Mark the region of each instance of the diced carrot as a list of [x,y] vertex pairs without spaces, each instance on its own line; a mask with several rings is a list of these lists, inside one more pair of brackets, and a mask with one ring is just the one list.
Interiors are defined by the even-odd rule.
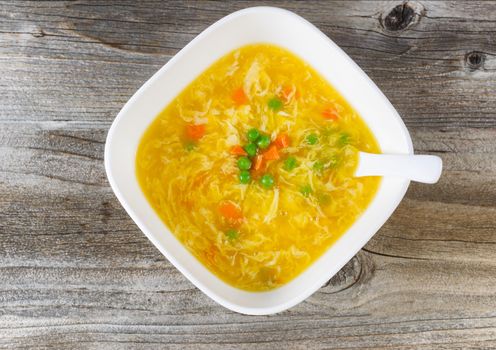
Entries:
[[211,266],[215,266],[216,264],[215,260],[218,253],[218,249],[212,244],[210,244],[210,246],[205,250],[204,254],[206,259],[211,265]]
[[193,204],[194,204],[192,200],[184,199],[185,200],[181,200],[180,203],[189,210],[192,210],[193,208]]
[[266,160],[276,160],[280,158],[280,157],[277,146],[274,144],[272,144],[263,154],[263,158]]
[[236,105],[239,106],[247,103],[248,101],[248,99],[242,87],[235,89],[232,95],[232,98]]
[[281,95],[284,99],[286,103],[289,103],[291,99],[291,98],[298,99],[300,95],[299,96],[299,92],[297,89],[290,85],[285,85],[282,90]]
[[338,115],[337,110],[333,107],[328,107],[322,111],[322,115],[325,119],[336,120],[338,119]]
[[198,140],[202,138],[204,136],[206,127],[205,124],[188,124],[186,127],[186,134],[189,139],[194,140]]
[[264,159],[262,154],[258,154],[254,159],[254,161],[252,166],[252,170],[256,171],[254,172],[261,170],[264,164]]
[[282,97],[286,100],[284,101],[289,102],[291,95],[293,91],[292,87],[288,85],[287,85],[283,87],[282,92]]
[[230,151],[231,154],[241,156],[245,156],[247,155],[246,151],[239,145],[235,145],[237,146],[233,146]]
[[233,203],[229,201],[225,201],[220,204],[218,209],[222,216],[223,216],[227,219],[237,221],[241,220],[243,217],[243,215],[240,208]]
[[208,177],[208,172],[201,172],[194,176],[190,183],[190,188],[192,188],[196,189],[201,186],[204,185]]
[[290,144],[290,140],[288,135],[284,133],[280,133],[276,138],[274,142],[277,147],[281,149],[284,148],[288,147]]

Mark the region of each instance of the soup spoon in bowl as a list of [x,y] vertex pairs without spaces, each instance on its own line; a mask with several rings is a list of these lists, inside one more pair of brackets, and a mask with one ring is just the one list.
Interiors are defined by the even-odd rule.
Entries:
[[358,165],[355,171],[354,177],[371,176],[388,176],[399,177],[413,181],[432,184],[437,182],[440,177],[442,170],[442,158],[431,155],[406,155],[384,154],[375,154],[359,152],[359,158]]

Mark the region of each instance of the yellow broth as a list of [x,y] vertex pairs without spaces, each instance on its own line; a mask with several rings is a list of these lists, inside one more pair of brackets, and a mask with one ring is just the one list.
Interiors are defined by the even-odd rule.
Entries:
[[[357,219],[371,201],[379,186],[380,177],[353,178],[352,174],[356,166],[358,150],[380,154],[380,149],[369,129],[357,113],[330,84],[305,62],[285,49],[268,44],[257,44],[242,47],[224,56],[202,73],[163,110],[148,128],[140,141],[136,158],[136,174],[142,190],[151,205],[170,230],[199,261],[220,278],[231,285],[245,290],[260,291],[276,288],[293,279],[323,254]],[[255,149],[256,156],[241,155],[247,151],[252,154]]]

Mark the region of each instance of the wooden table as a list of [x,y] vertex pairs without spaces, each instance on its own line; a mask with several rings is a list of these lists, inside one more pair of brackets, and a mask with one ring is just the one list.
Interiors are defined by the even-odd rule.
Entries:
[[113,118],[135,90],[173,55],[212,22],[235,10],[255,5],[261,2],[218,3],[214,2],[88,1],[46,2],[2,1],[0,9],[0,348],[156,349],[161,348],[227,349],[334,348],[470,349],[496,347],[496,2],[362,2],[276,2],[308,19],[336,42],[370,75],[399,111],[411,133],[416,152],[441,155],[445,168],[441,181],[435,186],[413,184],[396,212],[370,242],[342,271],[305,302],[281,314],[254,318],[230,312],[206,297],[181,275],[142,234],[120,206],[107,183],[103,162],[104,139]]

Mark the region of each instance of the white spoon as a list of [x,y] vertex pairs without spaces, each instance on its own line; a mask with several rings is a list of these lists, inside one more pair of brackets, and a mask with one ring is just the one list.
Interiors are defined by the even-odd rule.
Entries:
[[442,161],[440,157],[429,155],[404,155],[382,154],[375,154],[359,152],[359,161],[354,176],[358,177],[367,176],[389,176],[398,177],[414,181],[433,184],[437,182],[442,172]]

